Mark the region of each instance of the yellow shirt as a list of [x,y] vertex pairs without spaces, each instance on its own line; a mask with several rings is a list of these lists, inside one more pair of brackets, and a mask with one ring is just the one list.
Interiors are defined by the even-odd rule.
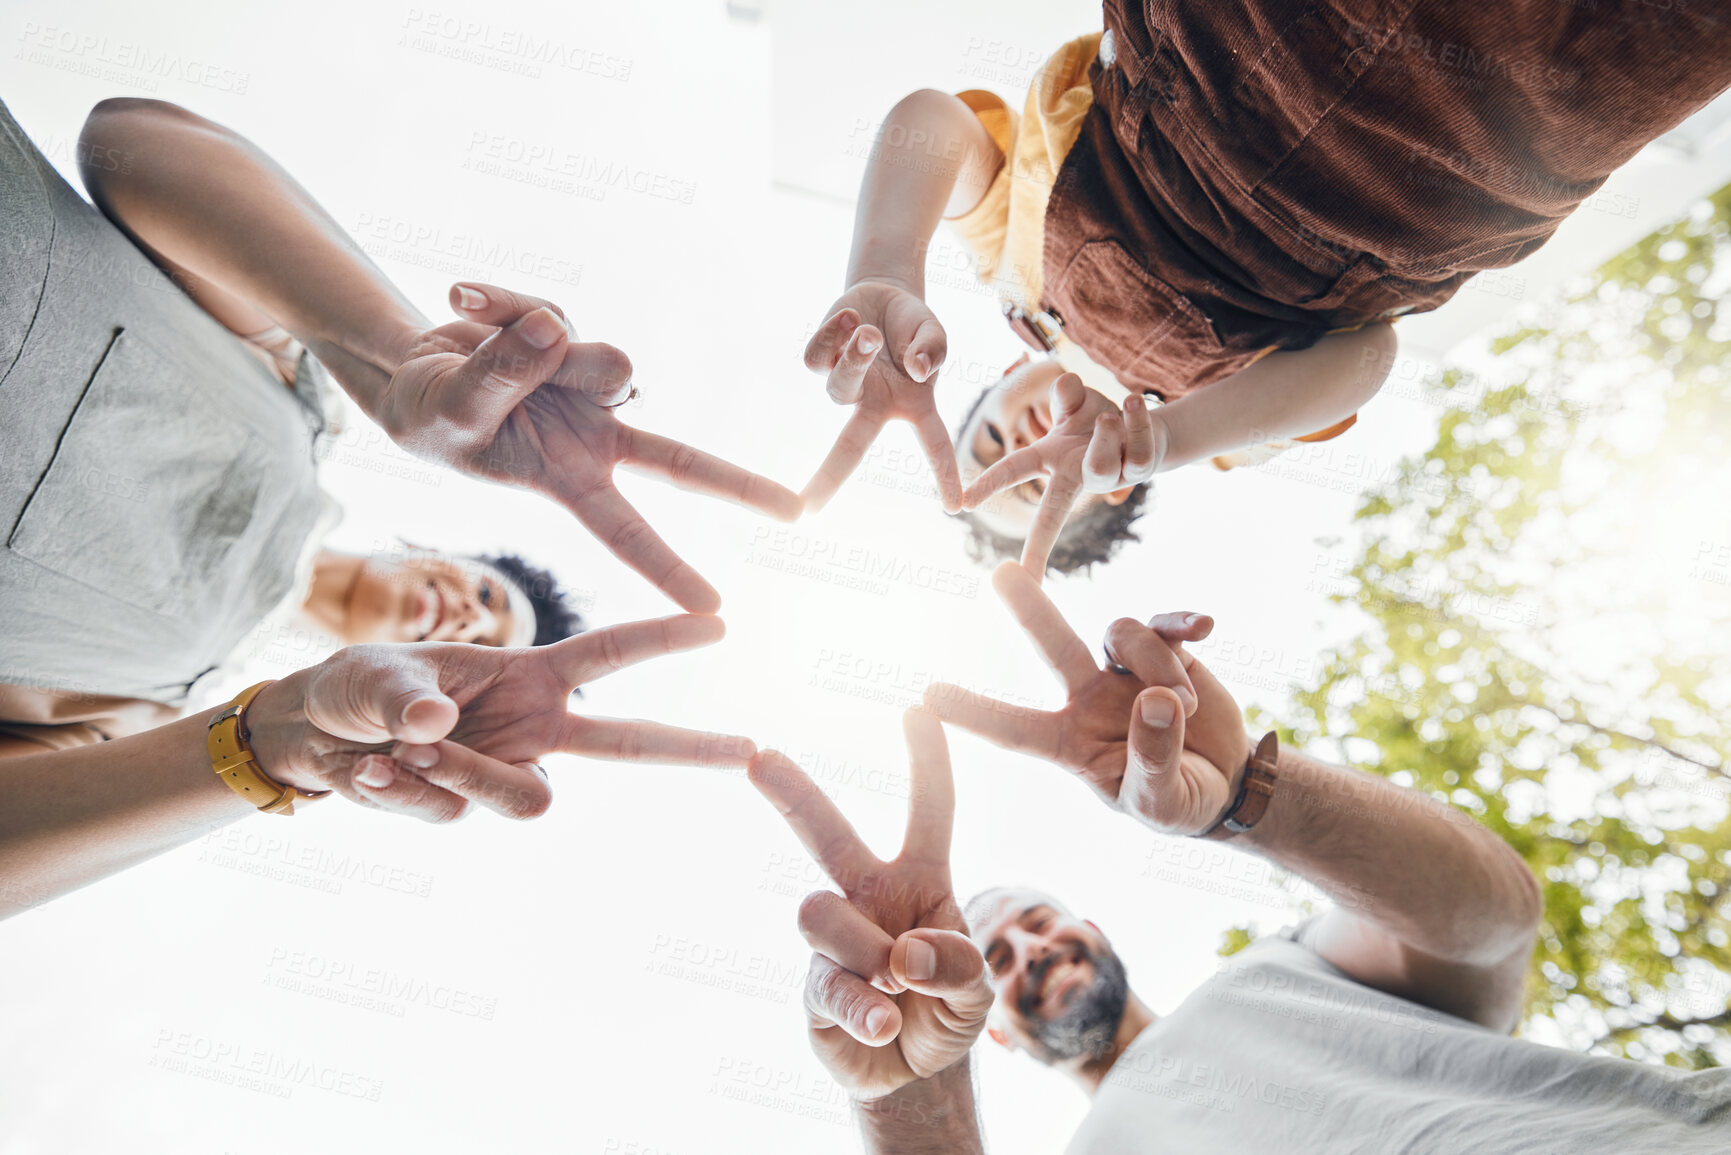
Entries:
[[1050,195],[1063,161],[1077,139],[1093,98],[1088,73],[1103,34],[1095,32],[1066,43],[1046,62],[1033,80],[1020,117],[996,94],[974,89],[956,95],[972,109],[1005,158],[1005,163],[977,205],[948,223],[975,257],[982,280],[994,286],[1001,300],[1012,301],[1030,310],[1038,309],[1042,290],[1044,222]]

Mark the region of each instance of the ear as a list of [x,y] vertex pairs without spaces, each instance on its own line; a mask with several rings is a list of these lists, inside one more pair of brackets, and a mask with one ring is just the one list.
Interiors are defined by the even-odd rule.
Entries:
[[1129,499],[1134,491],[1134,487],[1125,487],[1104,495],[1104,503],[1113,506],[1121,505]]
[[1012,1050],[1014,1049],[1006,1033],[998,1027],[992,1026],[988,1026],[987,1031],[988,1036],[996,1043],[1006,1049]]

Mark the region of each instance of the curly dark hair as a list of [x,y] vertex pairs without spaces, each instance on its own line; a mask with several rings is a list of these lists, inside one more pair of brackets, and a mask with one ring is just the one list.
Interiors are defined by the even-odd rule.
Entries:
[[499,571],[529,600],[535,615],[534,646],[549,645],[580,633],[586,628],[580,614],[568,604],[568,594],[548,570],[538,567],[513,554],[478,556],[477,560]]
[[[1131,525],[1143,515],[1149,487],[1146,483],[1136,485],[1125,501],[1117,505],[1101,501],[1067,520],[1047,561],[1047,573],[1071,574],[1109,561],[1125,542],[1141,540]],[[964,545],[972,561],[987,566],[1020,559],[1024,539],[1005,536],[988,527],[976,514],[966,511],[950,515],[968,527]],[[955,433],[956,443],[994,387],[989,385],[976,399]]]

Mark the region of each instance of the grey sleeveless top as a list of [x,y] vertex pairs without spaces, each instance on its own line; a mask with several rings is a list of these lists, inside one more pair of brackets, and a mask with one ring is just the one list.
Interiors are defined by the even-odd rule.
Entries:
[[292,586],[299,552],[320,514],[314,444],[324,425],[319,395],[329,380],[315,362],[303,356],[293,392],[69,187],[0,104],[0,542],[0,682],[52,691],[134,697],[179,705],[196,679],[216,666]]

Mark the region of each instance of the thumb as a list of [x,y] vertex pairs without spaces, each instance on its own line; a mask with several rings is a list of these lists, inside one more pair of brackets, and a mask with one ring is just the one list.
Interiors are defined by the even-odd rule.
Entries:
[[1129,755],[1119,799],[1120,807],[1161,827],[1183,819],[1177,812],[1183,808],[1182,783],[1178,770],[1184,742],[1184,714],[1179,698],[1171,688],[1156,686],[1143,691],[1134,702],[1128,737]]
[[993,993],[986,976],[985,962],[979,949],[965,933],[923,928],[905,933],[893,944],[890,957],[891,974],[911,991],[942,999],[960,1013],[982,1015],[992,1005]]
[[1065,372],[1055,379],[1050,387],[1049,402],[1054,424],[1064,421],[1081,409],[1085,402],[1087,394],[1086,389],[1077,373]]
[[306,709],[308,721],[328,734],[351,741],[379,742],[391,739],[418,744],[431,744],[444,738],[457,723],[458,706],[440,690],[435,669],[422,661],[405,661],[389,647],[360,646],[343,651],[323,666],[307,690]]

